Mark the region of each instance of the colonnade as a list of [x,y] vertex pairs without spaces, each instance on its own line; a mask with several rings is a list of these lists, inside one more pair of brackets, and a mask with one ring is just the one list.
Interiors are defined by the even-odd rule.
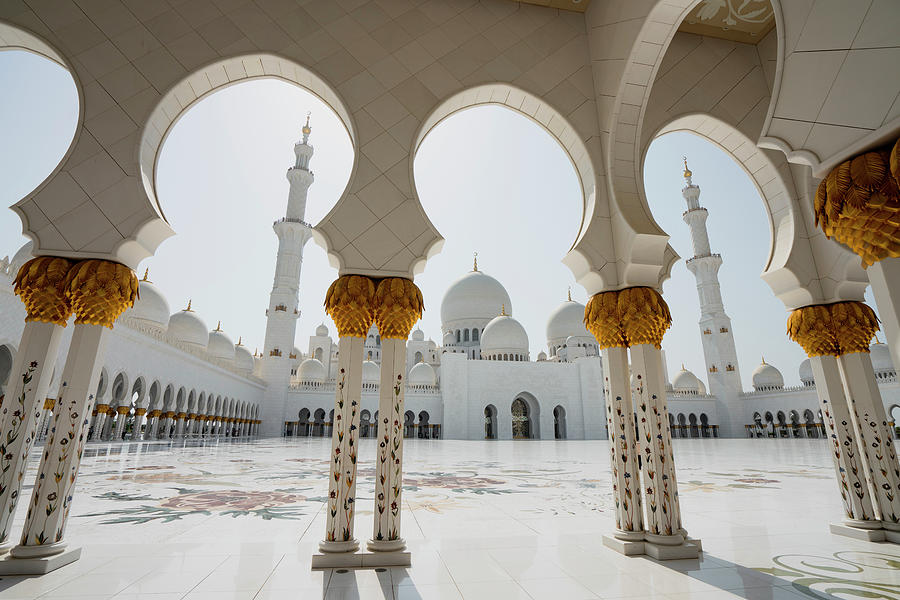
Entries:
[[[364,276],[346,275],[336,280],[327,291],[325,307],[337,326],[339,337],[339,358],[333,424],[331,459],[325,536],[312,562],[314,569],[344,566],[403,566],[411,564],[401,533],[403,428],[406,361],[406,341],[414,324],[421,317],[423,305],[421,292],[410,280],[401,278],[374,280]],[[377,457],[374,520],[372,537],[367,543],[368,554],[358,552],[360,545],[354,534],[356,477],[357,471],[363,353],[366,334],[374,322],[382,338]]]

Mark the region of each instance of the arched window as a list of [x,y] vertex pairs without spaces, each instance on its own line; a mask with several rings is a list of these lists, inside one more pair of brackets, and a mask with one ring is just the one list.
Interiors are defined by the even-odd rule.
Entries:
[[496,439],[497,435],[496,426],[497,428],[497,409],[492,405],[485,406],[484,413],[485,439]]
[[461,332],[462,331],[458,330],[456,332],[456,342],[459,343],[461,342]]
[[423,356],[421,352],[417,351],[415,354],[414,360],[414,364],[419,364],[417,363],[423,362]]
[[472,330],[472,340],[477,342],[478,340],[479,342],[479,330],[476,328]]
[[553,409],[554,423],[554,435],[555,439],[566,439],[566,414],[565,410],[562,406],[558,406]]
[[469,331],[468,329],[464,329],[463,332],[463,341],[468,342],[469,340]]
[[314,353],[314,358],[317,360],[322,361],[323,355],[323,350],[321,347],[317,347]]

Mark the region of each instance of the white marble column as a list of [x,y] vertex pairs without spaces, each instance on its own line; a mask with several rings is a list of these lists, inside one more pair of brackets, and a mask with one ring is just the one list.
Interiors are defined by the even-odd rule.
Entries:
[[81,548],[67,551],[64,535],[85,440],[85,436],[100,375],[100,362],[109,330],[101,325],[76,324],[62,376],[62,392],[57,403],[58,410],[55,416],[53,431],[45,445],[24,527],[20,544],[11,550],[11,556],[22,561],[8,561],[0,572],[46,572],[77,559]]
[[339,358],[337,374],[329,485],[329,497],[327,506],[325,540],[318,545],[322,553],[345,553],[358,551],[359,541],[353,536],[356,494],[357,446],[362,380],[362,364],[365,338],[345,336],[339,338]]
[[820,404],[827,435],[830,441],[831,454],[846,516],[847,525],[868,530],[880,528],[865,475],[864,458],[860,456],[860,452],[852,417],[850,413],[840,370],[837,359],[832,356],[810,356],[810,363]]
[[185,421],[187,414],[182,412],[176,415],[176,420],[174,437],[179,439],[184,437],[184,429]]
[[135,441],[142,440],[142,429],[146,420],[147,408],[136,408],[135,413],[134,426],[131,433],[130,439]]
[[893,531],[900,531],[900,467],[879,388],[876,380],[869,353],[867,351],[844,354],[837,359],[841,367],[853,417],[856,426],[859,446],[866,451],[860,455],[866,458],[866,471],[873,494],[874,503],[884,528]]
[[96,411],[96,415],[93,420],[93,427],[90,439],[92,441],[99,441],[102,439],[105,429],[109,406],[104,399],[98,397],[97,402],[99,403],[95,405]]
[[604,388],[606,403],[615,510],[616,530],[613,535],[615,539],[627,542],[643,540],[643,515],[641,498],[642,494],[637,456],[638,452],[635,436],[635,419],[631,397],[629,367],[627,349],[623,347],[612,347],[602,349]]
[[881,321],[882,326],[894,365],[900,368],[900,258],[884,258],[869,267],[866,271]]
[[380,392],[378,413],[381,426],[377,449],[374,523],[373,538],[367,542],[368,549],[374,551],[401,551],[405,549],[405,541],[400,535],[402,478],[403,428],[406,362],[406,339],[382,339],[382,356],[379,392]]
[[63,330],[61,326],[50,323],[32,321],[25,324],[18,350],[14,358],[8,385],[0,410],[0,555],[9,550],[10,530],[20,495],[28,457],[34,442],[55,365]]
[[154,440],[158,438],[159,432],[160,410],[153,410],[149,412],[151,421],[148,427],[148,433],[144,437],[145,440]]
[[114,433],[112,437],[113,441],[122,441],[128,414],[130,411],[130,406],[120,406],[115,409],[117,414]]
[[682,545],[685,540],[681,519],[674,462],[665,393],[665,380],[660,350],[649,344],[640,344],[631,347],[632,370],[634,399],[641,437],[640,443],[643,460],[643,484],[647,494],[645,498],[647,542],[670,546]]

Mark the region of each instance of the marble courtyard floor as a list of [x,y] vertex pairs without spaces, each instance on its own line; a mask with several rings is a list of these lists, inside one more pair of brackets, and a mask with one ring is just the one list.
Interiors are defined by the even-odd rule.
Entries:
[[[685,525],[692,536],[701,538],[706,551],[702,560],[659,563],[640,557],[626,558],[602,546],[601,536],[614,527],[607,441],[539,441],[487,442],[406,440],[403,533],[413,554],[412,568],[377,571],[310,571],[310,557],[323,533],[330,439],[298,438],[245,442],[88,444],[65,538],[84,549],[80,561],[42,577],[0,579],[0,599],[28,599],[265,600],[311,598],[479,599],[694,598],[701,599],[900,598],[900,547],[831,536],[827,525],[843,515],[826,444],[823,440],[678,440],[674,442]],[[362,542],[372,534],[375,440],[362,440],[356,531]],[[17,522],[25,518],[22,499]]]

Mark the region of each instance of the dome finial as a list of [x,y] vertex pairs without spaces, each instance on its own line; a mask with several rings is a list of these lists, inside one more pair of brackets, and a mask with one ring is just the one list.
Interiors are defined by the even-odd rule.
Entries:
[[761,364],[765,365],[767,364],[764,358],[764,356],[761,356]]
[[686,371],[686,369],[684,365],[684,363],[681,364],[681,369],[682,371]]
[[149,283],[153,283],[148,280],[149,268],[146,268],[142,279],[141,280],[141,281]]
[[570,302],[572,301],[571,290],[571,286],[569,286],[567,292],[568,301]]
[[184,309],[184,312],[193,312],[191,307],[192,305],[192,301],[193,300],[189,299],[186,309]]
[[478,272],[477,257],[477,251],[473,253],[473,272]]
[[221,326],[221,322],[220,320],[217,322],[217,326],[215,330],[214,331],[220,332],[222,331]]
[[685,179],[690,179],[692,175],[692,173],[688,167],[686,156],[683,156],[684,167],[684,171],[683,175]]
[[500,316],[508,316],[505,311],[505,304],[501,304],[501,309]]
[[237,344],[235,345],[238,346],[242,346],[242,336],[239,336],[239,339]]

